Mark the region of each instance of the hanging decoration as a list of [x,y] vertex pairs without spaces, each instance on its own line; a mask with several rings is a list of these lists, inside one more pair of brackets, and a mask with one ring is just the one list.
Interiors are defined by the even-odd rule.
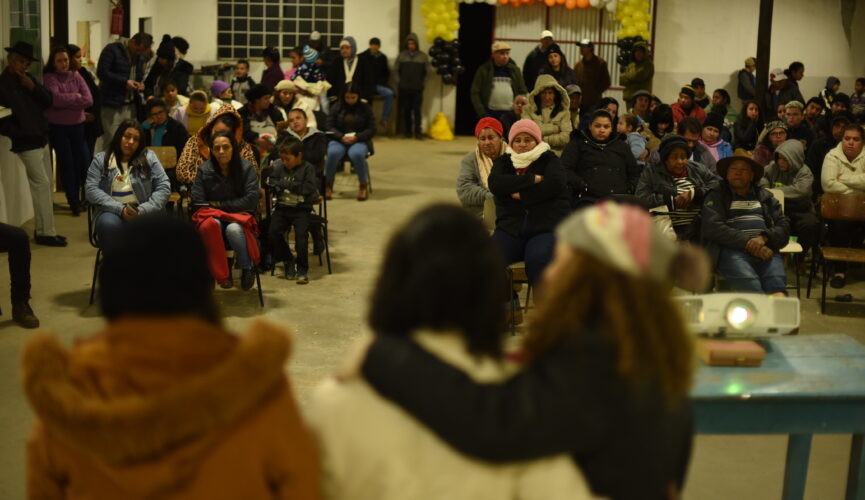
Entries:
[[429,43],[433,43],[438,37],[447,42],[451,42],[456,39],[456,33],[459,29],[459,12],[456,0],[423,0],[421,7],[421,11],[424,18],[424,22],[426,29],[426,38]]
[[616,12],[616,5],[619,0],[459,0],[464,3],[487,3],[491,5],[498,4],[502,6],[509,5],[513,7],[530,6],[536,3],[543,3],[548,7],[553,7],[557,5],[562,5],[568,9],[583,8],[605,8],[611,13]]
[[441,75],[444,84],[451,85],[456,83],[456,76],[465,72],[465,68],[459,56],[460,42],[456,40],[447,41],[442,38],[436,38],[432,46],[429,50],[429,55],[431,59],[431,65],[436,68],[437,74]]
[[621,26],[617,33],[617,39],[635,38],[640,37],[642,40],[649,41],[651,35],[649,29],[649,23],[651,19],[649,0],[619,0],[615,13],[616,20],[620,22]]

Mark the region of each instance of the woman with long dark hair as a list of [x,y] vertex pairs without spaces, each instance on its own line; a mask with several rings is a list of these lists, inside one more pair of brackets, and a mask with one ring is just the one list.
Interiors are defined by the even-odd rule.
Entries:
[[253,267],[258,259],[258,249],[255,237],[257,226],[252,212],[256,210],[260,196],[258,175],[250,162],[241,158],[239,145],[234,135],[228,131],[219,131],[209,139],[210,158],[199,167],[191,190],[192,204],[196,211],[193,217],[208,249],[211,271],[218,284],[223,288],[230,288],[234,285],[226,261],[225,240],[235,253],[238,264],[242,271],[241,288],[245,290],[251,289],[255,278]]
[[85,190],[87,200],[94,208],[93,214],[95,234],[100,246],[107,244],[125,222],[142,215],[162,212],[170,194],[170,182],[155,153],[145,147],[143,129],[136,120],[125,120],[120,124],[106,150],[97,154],[88,168]]
[[[539,74],[547,74],[553,77],[562,88],[566,88],[569,85],[578,83],[575,70],[568,66],[566,57],[559,45],[554,43],[549,47],[545,53],[546,62],[540,70]],[[536,83],[535,88],[538,88]]]
[[103,129],[100,117],[101,113],[102,96],[101,91],[95,81],[94,75],[82,64],[82,52],[79,46],[71,44],[67,46],[67,50],[70,56],[70,71],[78,72],[84,80],[90,92],[93,102],[90,107],[84,109],[84,136],[91,159],[95,153],[95,140],[103,135]]
[[741,111],[737,119],[733,128],[733,136],[735,148],[745,149],[747,151],[752,151],[756,148],[759,136],[764,126],[763,114],[761,108],[756,100],[745,100],[742,105]]
[[90,154],[84,136],[85,109],[89,108],[94,102],[84,78],[76,70],[72,70],[70,63],[70,54],[65,46],[52,48],[44,72],[44,85],[53,95],[52,106],[44,111],[49,123],[49,141],[57,159],[57,169],[62,181],[67,200],[73,215],[77,216],[80,212],[80,192],[85,180]]

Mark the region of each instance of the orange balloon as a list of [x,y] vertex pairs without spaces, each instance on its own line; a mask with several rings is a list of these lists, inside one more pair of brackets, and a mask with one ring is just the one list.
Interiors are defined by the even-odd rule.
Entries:
[[576,0],[577,7],[582,8],[586,8],[590,6],[590,4],[589,0]]
[[508,1],[510,0],[499,0],[499,3],[504,5],[510,2]]
[[545,0],[545,4],[549,7],[553,7],[556,3],[556,0]]
[[565,5],[567,9],[573,9],[575,8],[577,4],[577,0],[566,0],[566,1]]

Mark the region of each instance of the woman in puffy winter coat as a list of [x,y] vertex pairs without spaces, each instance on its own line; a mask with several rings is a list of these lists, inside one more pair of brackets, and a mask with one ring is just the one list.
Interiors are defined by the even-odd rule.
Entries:
[[564,88],[559,85],[553,76],[546,74],[541,74],[536,81],[535,87],[529,95],[528,103],[523,111],[524,117],[532,120],[540,127],[544,142],[548,143],[555,154],[560,156],[568,143],[573,126],[571,122],[569,109],[570,99]]

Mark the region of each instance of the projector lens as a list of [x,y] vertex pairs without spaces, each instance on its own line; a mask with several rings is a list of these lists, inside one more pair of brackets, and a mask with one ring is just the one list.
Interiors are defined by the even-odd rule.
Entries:
[[756,308],[749,302],[743,299],[737,299],[728,304],[725,315],[727,323],[733,328],[737,330],[742,330],[750,326],[754,322],[756,314]]

